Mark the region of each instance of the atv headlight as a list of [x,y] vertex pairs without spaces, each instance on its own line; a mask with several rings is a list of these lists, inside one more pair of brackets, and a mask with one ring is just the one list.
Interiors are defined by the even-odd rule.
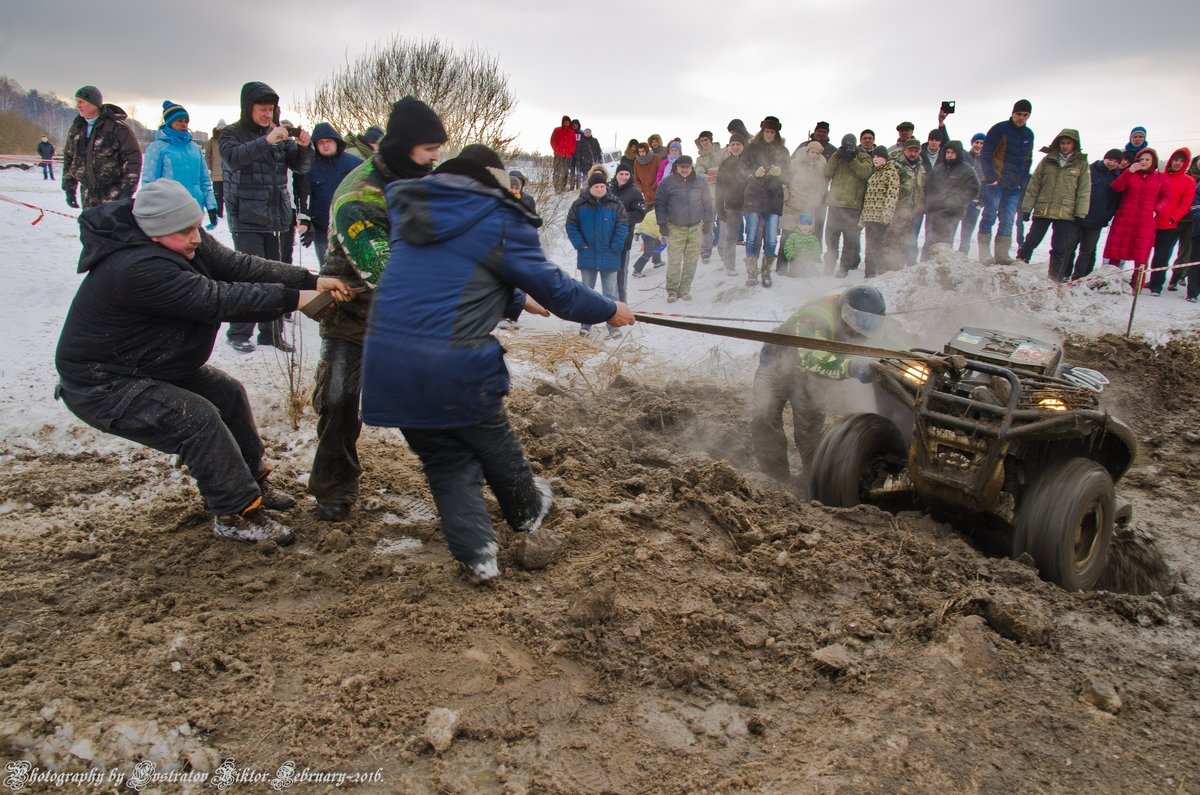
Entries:
[[1065,411],[1069,408],[1064,401],[1059,398],[1049,397],[1039,400],[1038,405],[1039,409],[1058,411]]
[[930,373],[930,368],[921,362],[913,361],[906,361],[901,363],[901,371],[905,378],[919,385],[924,385],[928,380]]

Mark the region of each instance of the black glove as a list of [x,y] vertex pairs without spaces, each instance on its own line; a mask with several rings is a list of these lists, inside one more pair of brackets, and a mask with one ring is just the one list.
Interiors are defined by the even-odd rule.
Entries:
[[305,232],[300,235],[300,240],[303,247],[310,247],[314,241],[314,230],[311,222],[307,227]]
[[80,208],[74,192],[66,192],[66,202],[69,207],[74,208]]
[[1027,223],[1031,221],[1031,212],[1024,212],[1021,216],[1022,221]]
[[208,212],[209,224],[205,226],[207,230],[211,231],[215,229],[218,223],[217,209],[209,209]]

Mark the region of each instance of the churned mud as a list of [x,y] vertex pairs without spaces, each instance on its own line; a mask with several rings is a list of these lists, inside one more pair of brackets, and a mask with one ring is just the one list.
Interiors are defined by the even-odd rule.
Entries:
[[[1180,341],[1159,349],[1106,336],[1072,343],[1069,357],[1109,374],[1108,403],[1144,440],[1139,459],[1117,489],[1134,503],[1133,533],[1121,540],[1108,591],[1065,593],[1019,562],[985,555],[953,528],[916,512],[892,514],[870,507],[835,510],[801,500],[755,470],[749,446],[747,390],[723,385],[619,379],[605,389],[574,391],[549,382],[514,394],[508,407],[536,470],[554,484],[557,503],[546,524],[560,543],[532,572],[516,565],[516,540],[500,519],[503,575],[493,587],[473,587],[457,577],[416,462],[396,433],[368,430],[361,448],[365,469],[362,500],[346,523],[320,524],[307,500],[285,516],[299,534],[293,548],[249,547],[215,539],[192,482],[167,457],[147,451],[112,456],[17,454],[0,473],[0,611],[0,757],[65,771],[122,768],[150,759],[161,770],[212,772],[225,760],[270,774],[289,761],[314,770],[366,773],[358,791],[422,793],[640,793],[1200,792],[1200,600],[1196,596],[1200,446],[1199,346]],[[306,456],[271,438],[280,485],[302,492]],[[229,791],[269,791],[263,782],[237,785]],[[333,791],[328,782],[301,791]]]

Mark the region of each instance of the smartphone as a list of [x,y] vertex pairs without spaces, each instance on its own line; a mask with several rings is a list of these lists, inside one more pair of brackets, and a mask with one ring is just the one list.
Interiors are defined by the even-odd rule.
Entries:
[[955,101],[942,101],[941,106],[941,111],[946,114],[953,114],[955,111]]

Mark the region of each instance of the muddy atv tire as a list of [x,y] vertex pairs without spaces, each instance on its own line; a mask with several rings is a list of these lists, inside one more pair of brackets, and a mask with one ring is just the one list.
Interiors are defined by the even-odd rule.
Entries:
[[832,507],[851,507],[862,503],[869,487],[887,474],[897,473],[903,468],[907,454],[904,441],[895,424],[881,415],[870,413],[849,415],[831,427],[822,438],[813,457],[809,481],[809,497]]
[[1092,589],[1108,565],[1115,515],[1115,497],[1113,479],[1102,466],[1086,458],[1073,458],[1042,472],[1027,491],[1019,508],[1013,539],[1013,558],[1027,551],[1034,560],[1043,578],[1069,591]]

